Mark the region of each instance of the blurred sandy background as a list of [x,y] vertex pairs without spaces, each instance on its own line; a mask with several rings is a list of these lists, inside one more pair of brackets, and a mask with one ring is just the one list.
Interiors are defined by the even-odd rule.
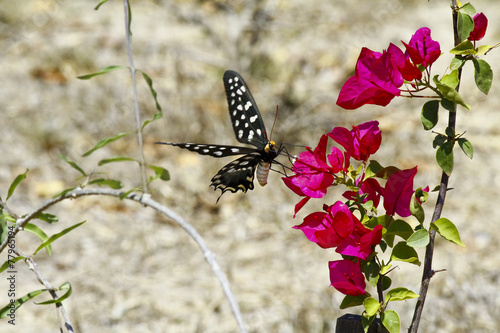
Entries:
[[[320,136],[336,126],[350,126],[378,118],[383,134],[382,148],[373,158],[385,165],[420,166],[415,186],[436,186],[441,175],[434,161],[433,134],[422,131],[419,119],[422,100],[395,99],[388,107],[367,107],[354,111],[343,110],[334,105],[341,85],[352,72],[359,52],[363,45],[380,52],[392,42],[401,47],[419,27],[428,26],[445,53],[433,67],[433,74],[442,74],[452,57],[447,52],[452,46],[450,1],[304,1],[133,1],[133,49],[135,65],[152,76],[165,117],[147,127],[144,134],[146,162],[169,168],[173,180],[167,183],[157,181],[151,186],[154,198],[182,215],[198,229],[216,255],[232,285],[250,332],[333,332],[336,318],[347,312],[360,313],[362,308],[338,310],[343,295],[330,288],[327,261],[340,258],[332,251],[323,250],[306,240],[302,233],[291,228],[307,214],[337,200],[340,191],[332,191],[326,199],[311,203],[293,220],[293,205],[300,199],[285,189],[277,173],[271,174],[268,186],[243,194],[225,194],[216,206],[217,193],[208,187],[211,178],[229,159],[211,159],[175,148],[153,145],[158,141],[234,144],[221,77],[225,69],[235,69],[246,79],[270,130],[277,104],[280,112],[272,138],[278,142],[315,145]],[[130,79],[126,70],[84,81],[75,78],[109,65],[128,65],[124,41],[123,3],[113,0],[94,12],[97,1],[20,1],[0,0],[0,54],[1,100],[0,193],[5,200],[10,182],[29,167],[30,173],[7,205],[19,215],[27,214],[64,187],[76,186],[78,174],[56,156],[61,152],[87,170],[123,180],[127,189],[140,185],[136,165],[121,163],[97,168],[97,162],[104,157],[137,154],[136,139],[131,135],[84,159],[80,156],[100,139],[134,129]],[[55,287],[70,280],[74,294],[64,303],[78,332],[235,332],[237,328],[220,287],[196,245],[179,227],[137,204],[109,198],[90,197],[62,203],[48,211],[61,217],[56,225],[38,224],[50,235],[86,219],[87,224],[53,244],[52,258],[41,252],[36,258],[40,270]],[[489,96],[484,96],[473,86],[471,66],[465,71],[461,93],[472,108],[471,113],[460,108],[457,131],[464,132],[476,150],[472,162],[456,149],[456,163],[443,216],[456,223],[468,248],[458,248],[438,238],[434,269],[448,269],[433,278],[420,332],[497,332],[500,325],[499,264],[500,239],[496,206],[500,177],[499,49],[485,57],[494,70],[494,83]],[[55,308],[27,303],[18,311],[15,328],[0,321],[1,332],[54,332],[59,330]],[[490,18],[485,44],[500,42],[500,1],[477,0],[472,4]],[[393,287],[405,286],[419,293],[420,269],[400,262],[392,275]],[[42,287],[24,264],[18,262],[18,296]],[[154,115],[154,103],[141,77],[138,77],[141,108],[144,118]],[[415,300],[392,305],[401,316],[403,332],[411,321]],[[32,234],[22,233],[16,244],[29,254],[40,244]],[[6,280],[0,276],[0,304],[7,303]],[[436,197],[432,195],[427,205],[428,219]],[[444,121],[435,130],[444,131]]]

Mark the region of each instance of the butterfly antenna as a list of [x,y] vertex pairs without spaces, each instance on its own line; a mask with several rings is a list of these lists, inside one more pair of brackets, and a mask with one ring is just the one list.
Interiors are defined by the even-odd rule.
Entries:
[[271,130],[269,140],[272,138],[272,134],[275,126],[278,114],[278,106],[277,104],[275,117]]

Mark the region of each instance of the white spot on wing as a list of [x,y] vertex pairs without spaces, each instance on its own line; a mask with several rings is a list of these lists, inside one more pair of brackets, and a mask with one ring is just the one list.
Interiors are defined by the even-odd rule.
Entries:
[[248,110],[251,106],[252,108],[252,103],[250,101],[247,101],[246,105],[245,103],[245,110]]
[[261,136],[262,134],[261,130],[259,129],[256,130],[258,135]]
[[222,151],[217,151],[212,154],[216,156],[221,156],[222,155]]
[[231,148],[231,152],[236,153],[240,151],[238,148]]
[[243,134],[243,130],[239,130],[238,133],[238,138],[242,139],[240,138],[242,138],[244,133]]
[[258,115],[253,115],[255,116],[250,117],[250,122],[254,123],[258,118]]

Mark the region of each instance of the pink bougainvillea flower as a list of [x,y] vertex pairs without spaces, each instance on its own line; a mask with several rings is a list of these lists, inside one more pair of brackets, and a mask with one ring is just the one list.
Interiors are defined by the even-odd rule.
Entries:
[[330,279],[331,285],[340,292],[346,295],[357,296],[366,294],[365,287],[366,289],[366,283],[363,275],[360,268],[359,264],[348,260],[341,260],[337,261],[329,261]]
[[328,137],[323,135],[314,151],[309,150],[299,154],[299,156],[292,169],[295,175],[284,178],[285,184],[297,194],[315,198],[321,198],[326,194],[327,188],[334,182],[334,177],[326,160],[326,148]]
[[414,65],[421,65],[425,68],[435,62],[440,55],[441,54],[440,45],[437,41],[434,41],[431,37],[431,30],[426,27],[422,27],[416,31],[416,32],[411,38],[408,44],[403,42],[406,48],[407,53]]
[[[367,178],[369,179],[364,180],[361,185],[358,192],[359,196],[361,196],[364,194],[369,194],[363,199],[363,203],[371,200],[374,207],[378,207],[382,193],[382,188],[376,179],[372,178]],[[347,191],[343,193],[344,197],[350,200],[355,200],[356,196],[356,192],[352,191]]]
[[397,214],[402,217],[407,217],[411,215],[410,208],[409,209],[412,193],[413,195],[413,180],[417,172],[417,166],[411,169],[401,170],[391,175],[387,181],[383,192],[384,200],[384,207],[388,215],[392,215]]
[[422,78],[422,72],[415,65],[411,63],[410,58],[406,57],[402,50],[393,44],[391,43],[389,47],[387,52],[390,53],[394,64],[397,68],[401,74],[404,80],[408,81],[412,81],[416,79],[419,80]]
[[488,23],[488,19],[486,17],[483,13],[478,13],[473,17],[474,23],[474,29],[470,34],[468,38],[469,40],[473,41],[477,41],[481,40],[484,36],[485,35]]
[[346,109],[355,109],[366,104],[372,104],[386,106],[396,96],[400,95],[399,87],[404,83],[402,75],[393,65],[391,54],[385,51],[382,53],[372,51],[367,48],[363,48],[357,61],[355,75],[348,79],[341,89],[337,102],[338,105]]
[[336,127],[327,135],[345,148],[346,154],[352,157],[356,160],[367,161],[370,155],[375,153],[379,149],[382,138],[381,132],[378,127],[378,121],[370,121],[356,126],[350,131],[342,127]]

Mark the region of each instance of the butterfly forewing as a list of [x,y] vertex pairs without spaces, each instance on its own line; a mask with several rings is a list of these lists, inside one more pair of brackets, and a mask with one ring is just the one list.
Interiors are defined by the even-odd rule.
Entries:
[[243,78],[235,71],[228,70],[224,74],[223,78],[228,104],[231,120],[236,137],[239,142],[253,145],[260,149],[264,148],[268,141],[264,123],[255,101]]
[[157,144],[162,144],[175,146],[195,152],[202,155],[207,155],[218,158],[227,156],[248,154],[256,151],[256,148],[243,147],[223,145],[201,144],[191,143],[179,143],[161,142],[157,142]]

